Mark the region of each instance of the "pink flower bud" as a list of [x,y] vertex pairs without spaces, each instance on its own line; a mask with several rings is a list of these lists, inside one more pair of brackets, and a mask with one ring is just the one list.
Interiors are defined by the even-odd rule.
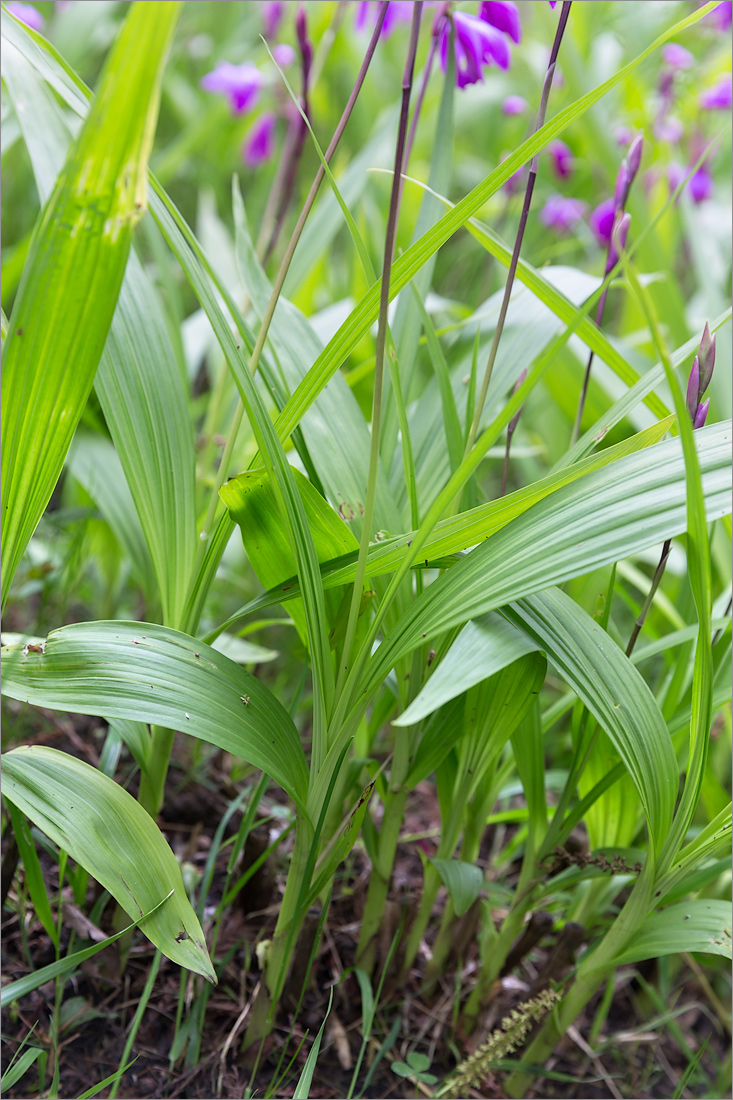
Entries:
[[630,145],[627,155],[627,161],[629,176],[629,187],[639,171],[641,162],[643,149],[643,133],[639,133]]
[[626,244],[631,218],[631,214],[623,213],[617,219],[612,234],[609,256],[607,266],[607,270],[611,270],[618,262],[620,253],[624,251]]
[[702,428],[705,423],[710,404],[710,400],[709,397],[706,401],[699,405],[694,418],[693,425],[693,429]]
[[699,361],[698,356],[695,356],[689,376],[686,397],[686,405],[691,418],[694,420],[699,401],[700,393],[700,384]]
[[716,343],[715,336],[711,334],[708,322],[706,322],[703,334],[699,348],[699,363],[700,385],[699,397],[706,392],[711,380],[715,363]]
[[614,195],[614,199],[615,207],[621,209],[624,207],[628,194],[630,180],[629,179],[628,165],[625,159],[620,164],[616,180]]

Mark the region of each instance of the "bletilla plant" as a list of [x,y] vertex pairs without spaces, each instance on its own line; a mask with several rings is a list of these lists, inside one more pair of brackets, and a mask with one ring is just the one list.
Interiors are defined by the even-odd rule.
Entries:
[[[573,5],[536,12],[551,38],[541,85],[513,98],[497,83],[491,124],[524,128],[523,112],[537,111],[514,149],[453,203],[452,148],[454,101],[517,73],[523,9],[510,2],[482,3],[471,13],[451,4],[359,4],[349,33],[365,54],[326,150],[310,114],[322,99],[318,6],[267,4],[260,12],[267,36],[294,35],[259,65],[234,53],[201,77],[193,92],[225,117],[256,180],[287,130],[254,241],[237,177],[232,185],[233,276],[223,276],[148,165],[177,3],[132,3],[93,95],[12,7],[3,10],[4,82],[43,205],[8,322],[3,316],[3,602],[17,600],[24,557],[64,469],[86,491],[122,546],[145,616],[72,623],[5,646],[3,694],[35,706],[104,717],[111,743],[125,743],[141,775],[137,801],[106,773],[53,748],[16,746],[4,755],[3,790],[22,838],[23,813],[97,879],[164,956],[214,982],[226,963],[203,936],[214,854],[194,909],[156,819],[163,805],[175,731],[189,735],[264,773],[230,808],[249,800],[227,869],[224,907],[237,892],[229,879],[270,781],[288,804],[292,845],[275,927],[257,946],[258,993],[246,1007],[243,1045],[261,1055],[284,998],[298,1005],[305,981],[295,961],[315,952],[333,892],[359,838],[372,868],[354,958],[363,992],[385,975],[428,992],[470,950],[477,965],[457,1009],[466,1034],[528,948],[525,929],[551,933],[555,914],[585,950],[568,957],[459,1070],[445,1095],[471,1087],[534,1030],[524,1061],[539,1066],[617,966],[684,950],[730,953],[724,902],[699,895],[716,877],[730,838],[730,805],[706,816],[707,747],[714,710],[724,704],[731,631],[721,612],[729,580],[711,559],[708,527],[730,511],[730,425],[709,422],[716,333],[731,320],[729,311],[705,326],[684,394],[678,375],[694,354],[697,338],[668,351],[669,330],[635,264],[663,218],[677,216],[672,198],[629,233],[628,198],[642,161],[642,136],[633,136],[610,199],[590,217],[601,278],[567,266],[534,267],[525,242],[575,232],[591,204],[549,190],[578,184],[581,146],[569,132],[647,59],[715,10],[712,4],[686,15],[595,88],[555,103],[557,68]],[[678,629],[633,652],[662,575],[662,561],[626,652],[620,626],[638,613],[622,564],[684,535],[690,591]],[[385,915],[411,794],[434,781],[440,837],[423,848],[421,896],[401,939],[384,950]],[[438,251],[458,236],[504,274],[489,301],[461,306],[460,322],[446,330],[432,291]],[[212,344],[208,405],[192,400],[175,303],[163,303],[132,229],[148,209],[156,276],[173,289],[180,277]],[[334,168],[334,157],[380,50],[402,54],[402,78],[395,117],[383,116],[358,162]],[[271,607],[281,607],[293,631],[292,662],[276,688],[228,656]],[[589,356],[573,434],[553,432],[551,468],[540,465],[536,412],[558,388],[577,341]],[[622,337],[610,341],[600,325],[613,279],[649,331],[644,374]],[[342,218],[355,256],[353,283],[325,324],[297,309],[293,301],[325,301],[336,286]],[[249,600],[224,620],[221,593],[233,568],[223,556],[236,532]],[[384,153],[385,133],[392,144],[385,219],[356,217],[355,205],[374,211],[385,179],[363,171]],[[185,1034],[200,1033],[209,989],[200,981],[180,1001]],[[486,828],[499,803],[512,832],[484,875]],[[591,846],[587,859],[558,867],[554,858],[581,824]],[[288,237],[307,140],[319,166]],[[558,723],[564,754],[549,801],[545,735]],[[608,577],[603,610],[589,615],[580,578]],[[612,381],[600,404],[585,401],[594,355]],[[516,230],[508,243],[483,221],[496,201]],[[431,79],[440,86],[433,130],[427,91]],[[507,1080],[507,1095],[527,1093],[522,1073]],[[506,433],[503,476],[489,466]],[[663,654],[664,682],[642,659]],[[409,161],[421,138],[430,153]],[[423,945],[438,923],[426,966]]]

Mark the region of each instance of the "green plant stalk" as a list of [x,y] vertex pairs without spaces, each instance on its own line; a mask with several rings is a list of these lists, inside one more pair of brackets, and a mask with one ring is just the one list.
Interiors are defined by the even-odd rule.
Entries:
[[147,771],[141,773],[138,800],[155,821],[163,805],[165,786],[174,737],[174,731],[160,726],[151,726],[151,735],[150,754]]
[[[466,441],[464,457],[471,451],[477,435],[498,349],[504,326],[531,204],[539,163],[538,152],[532,159],[526,185],[524,199],[503,297],[484,375],[474,410],[474,414]],[[565,0],[559,20],[543,85],[535,133],[543,127],[545,119],[558,53],[569,15],[571,3]]]
[[[525,1052],[524,1060],[533,1064],[542,1064],[597,990],[608,978],[614,967],[613,961],[639,930],[653,905],[653,887],[655,875],[655,854],[650,850],[646,863],[623,909],[595,951],[586,953],[580,965],[575,982],[564,997],[555,1013],[547,1019],[540,1032]],[[514,1073],[504,1085],[508,1097],[517,1098],[525,1096],[534,1079],[530,1074]]]
[[376,942],[382,919],[404,816],[404,810],[408,792],[405,783],[408,777],[412,761],[411,729],[398,731],[395,747],[383,817],[377,845],[377,859],[372,867],[366,901],[362,918],[355,965],[369,976],[373,973],[376,957]]
[[377,339],[376,343],[369,468],[362,529],[354,583],[342,655],[336,685],[336,699],[343,692],[354,641],[366,570],[366,561],[370,539],[377,485],[387,323],[391,270],[394,252],[401,182],[409,114],[409,108],[423,0],[417,0],[413,7],[410,36],[402,81],[402,97],[389,211],[386,234],[380,296]]

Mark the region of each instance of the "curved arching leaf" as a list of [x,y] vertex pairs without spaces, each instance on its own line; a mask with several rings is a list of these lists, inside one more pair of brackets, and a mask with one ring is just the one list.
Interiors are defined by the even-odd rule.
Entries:
[[186,895],[178,863],[154,820],[127,791],[97,769],[60,751],[46,746],[21,746],[3,755],[3,795],[33,821],[46,835],[95,877],[135,920],[148,913],[138,926],[168,958],[216,983],[216,977],[206,947],[203,931]]
[[44,646],[8,647],[4,649],[2,692],[11,697],[49,708],[142,721],[188,733],[237,755],[270,775],[302,808],[308,787],[308,768],[295,725],[283,706],[256,678],[227,657],[188,635],[155,624],[111,621],[73,624],[51,632]]

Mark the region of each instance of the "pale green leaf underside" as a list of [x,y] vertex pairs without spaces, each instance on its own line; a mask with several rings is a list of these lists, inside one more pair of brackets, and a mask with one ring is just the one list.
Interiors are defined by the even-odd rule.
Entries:
[[45,746],[20,747],[3,755],[3,793],[52,840],[95,877],[135,920],[155,907],[173,890],[172,896],[153,913],[140,922],[140,928],[167,957],[215,982],[216,978],[208,954],[201,926],[188,900],[177,861],[153,819],[129,793],[98,770],[66,754]]
[[430,861],[438,872],[450,896],[456,915],[461,917],[468,910],[479,895],[483,882],[483,876],[479,867],[459,860],[441,859],[434,859]]
[[731,908],[729,902],[715,899],[697,898],[672,905],[649,916],[635,936],[631,945],[613,962],[616,966],[684,952],[702,952],[731,958]]
[[222,654],[182,633],[154,624],[126,622],[95,622],[69,625],[49,633],[43,653],[4,649],[3,693],[44,707],[147,722],[191,734],[229,751],[268,773],[300,806],[305,801],[309,774],[297,730],[281,703],[253,676]]

